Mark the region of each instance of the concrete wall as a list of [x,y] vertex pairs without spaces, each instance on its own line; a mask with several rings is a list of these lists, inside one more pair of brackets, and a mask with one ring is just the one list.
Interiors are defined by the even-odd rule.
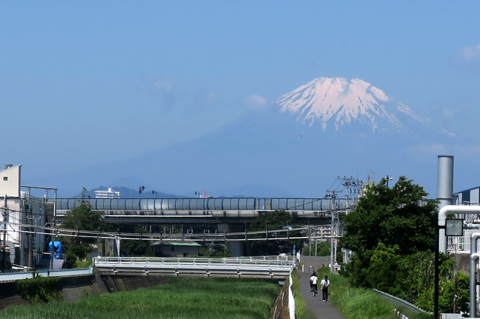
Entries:
[[466,275],[469,275],[470,267],[470,254],[468,253],[456,253],[454,255],[456,267],[456,271],[461,272]]
[[11,282],[13,283],[4,283],[0,284],[0,310],[5,308],[9,306],[18,305],[26,305],[29,303],[21,297],[20,296],[15,290],[15,283]]

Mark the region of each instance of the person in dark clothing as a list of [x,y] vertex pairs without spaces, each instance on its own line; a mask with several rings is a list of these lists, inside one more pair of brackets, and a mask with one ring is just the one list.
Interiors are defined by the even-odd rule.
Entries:
[[328,278],[327,274],[323,280],[322,278],[321,285],[322,292],[323,298],[323,302],[329,301],[328,300],[328,288],[330,283],[328,279]]

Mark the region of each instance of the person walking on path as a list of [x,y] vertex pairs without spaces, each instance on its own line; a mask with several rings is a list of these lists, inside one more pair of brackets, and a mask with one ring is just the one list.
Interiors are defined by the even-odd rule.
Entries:
[[317,289],[318,278],[315,271],[314,271],[309,280],[311,289],[311,293],[312,291],[313,293],[314,298],[316,295],[318,290]]
[[[322,264],[329,265],[329,257],[311,256],[302,255],[302,261],[304,265],[305,271],[300,273],[300,293],[306,304],[306,311],[312,314],[311,318],[322,319],[345,319],[345,318],[332,303],[329,297],[329,302],[317,302],[320,300],[316,297],[313,297],[309,283],[309,279],[311,276],[312,272],[322,268]],[[318,286],[320,283],[320,277],[319,279]],[[309,269],[313,267],[313,271]]]
[[328,288],[330,283],[328,279],[328,278],[327,274],[323,280],[322,278],[321,285],[322,292],[323,298],[323,302],[329,301],[328,300]]

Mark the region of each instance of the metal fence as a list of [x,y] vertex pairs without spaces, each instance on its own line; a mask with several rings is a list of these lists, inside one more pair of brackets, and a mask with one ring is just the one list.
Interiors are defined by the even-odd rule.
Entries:
[[395,314],[403,319],[408,319],[407,315],[408,316],[415,315],[421,313],[428,313],[420,308],[404,300],[389,294],[373,288],[373,291],[382,297],[395,307]]
[[[468,236],[449,236],[448,238],[447,247],[447,251],[450,253],[470,253],[470,235],[466,235]],[[476,252],[480,252],[480,247],[479,245],[479,250]]]

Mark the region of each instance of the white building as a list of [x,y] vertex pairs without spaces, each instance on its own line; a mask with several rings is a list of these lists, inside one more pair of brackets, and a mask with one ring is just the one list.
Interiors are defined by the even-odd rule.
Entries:
[[[44,226],[47,220],[47,213],[46,204],[44,199],[31,197],[28,192],[21,191],[21,165],[14,166],[7,163],[4,170],[0,170],[0,208],[2,213],[0,217],[0,269],[14,267],[16,265],[33,267],[35,263],[42,255],[42,253],[45,249],[45,235],[40,232],[32,231],[35,229],[27,225],[38,226]],[[3,253],[5,250],[6,262],[3,262]]]
[[95,195],[95,198],[111,199],[120,198],[120,192],[116,192],[111,188],[106,189],[108,190],[98,190],[94,191]]

